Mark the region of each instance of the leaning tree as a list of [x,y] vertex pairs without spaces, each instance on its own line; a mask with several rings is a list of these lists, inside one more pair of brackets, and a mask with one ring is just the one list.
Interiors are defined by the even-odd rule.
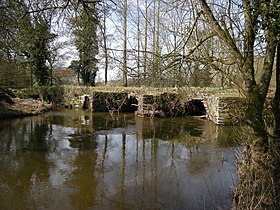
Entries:
[[[227,50],[231,58],[240,72],[245,88],[246,103],[245,120],[250,129],[245,131],[250,131],[247,139],[246,152],[243,158],[244,162],[243,167],[244,171],[239,171],[239,179],[237,187],[236,200],[236,208],[257,209],[277,209],[280,205],[278,193],[279,189],[278,185],[280,180],[278,167],[280,162],[278,152],[274,150],[279,145],[280,135],[279,109],[280,93],[280,79],[279,75],[280,71],[279,60],[280,52],[279,48],[280,16],[280,5],[278,0],[269,0],[265,1],[261,0],[222,1],[217,4],[212,4],[203,0],[199,0],[204,17],[210,29],[220,41]],[[276,86],[272,100],[267,99],[274,68],[276,72],[275,82]],[[262,65],[260,77],[256,79],[256,61],[261,59]],[[265,120],[267,117],[264,112],[265,108],[270,108],[272,119],[270,122]],[[270,105],[266,105],[267,101],[272,101]]]

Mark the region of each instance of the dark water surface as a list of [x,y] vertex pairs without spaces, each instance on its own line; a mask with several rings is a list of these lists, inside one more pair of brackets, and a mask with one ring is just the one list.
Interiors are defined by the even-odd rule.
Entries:
[[56,209],[60,210],[83,209],[187,209],[229,209],[231,205],[231,191],[236,179],[235,169],[236,159],[236,154],[239,149],[234,140],[237,136],[235,127],[218,126],[206,120],[189,118],[163,119],[144,119],[135,117],[134,114],[123,114],[113,119],[109,114],[94,113],[79,111],[50,112],[40,116],[0,121],[0,209],[6,210],[15,209]]

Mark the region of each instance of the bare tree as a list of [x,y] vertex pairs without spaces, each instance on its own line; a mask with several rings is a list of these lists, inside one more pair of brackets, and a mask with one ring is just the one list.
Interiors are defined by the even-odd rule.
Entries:
[[140,41],[141,37],[140,24],[140,5],[139,0],[137,0],[137,74],[138,84],[139,86],[140,76],[141,78],[140,65],[140,45],[141,39]]
[[109,58],[109,54],[107,44],[108,40],[107,39],[107,33],[106,18],[108,11],[108,7],[104,1],[102,4],[102,16],[103,14],[102,21],[100,23],[100,27],[102,36],[103,46],[105,60],[104,65],[104,75],[105,85],[107,85],[108,80],[108,76]]
[[146,78],[147,72],[147,53],[148,37],[148,0],[145,0],[145,25],[144,40],[144,65],[143,63],[144,67],[144,79]]
[[128,83],[127,72],[127,0],[124,0],[123,7],[123,86],[127,87]]

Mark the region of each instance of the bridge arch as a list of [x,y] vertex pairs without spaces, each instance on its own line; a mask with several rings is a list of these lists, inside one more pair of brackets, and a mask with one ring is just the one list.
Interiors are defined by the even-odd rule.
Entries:
[[187,116],[202,116],[206,115],[206,107],[204,105],[203,100],[197,99],[193,99],[189,101],[186,104],[186,106],[185,111]]

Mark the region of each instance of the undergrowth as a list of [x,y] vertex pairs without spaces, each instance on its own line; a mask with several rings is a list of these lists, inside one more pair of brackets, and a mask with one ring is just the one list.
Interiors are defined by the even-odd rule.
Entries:
[[[251,147],[249,143],[246,144],[237,170],[238,181],[234,193],[234,204],[233,209],[238,210],[251,210],[255,209],[264,210],[273,210],[280,209],[280,202],[279,204],[280,196],[280,144],[279,140],[277,141],[270,141],[269,148],[265,151],[261,151],[255,150]],[[247,136],[247,139],[252,137]]]

